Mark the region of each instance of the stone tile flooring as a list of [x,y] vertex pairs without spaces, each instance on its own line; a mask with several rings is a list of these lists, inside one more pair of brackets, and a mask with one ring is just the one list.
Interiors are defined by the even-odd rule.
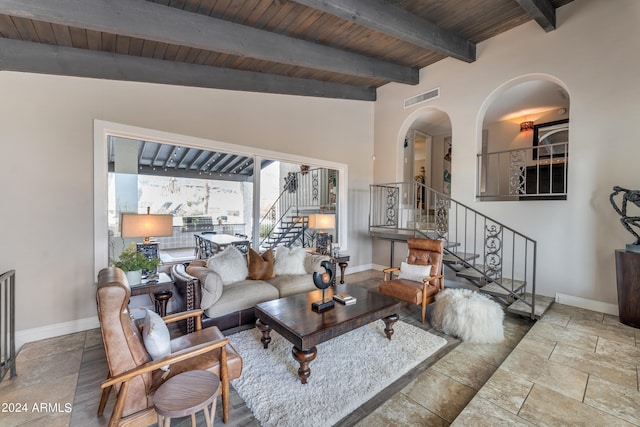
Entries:
[[[340,425],[377,426],[570,426],[640,426],[640,330],[622,325],[615,316],[554,304],[541,320],[533,324],[525,319],[510,315],[505,316],[505,342],[496,345],[452,344],[452,350],[420,372],[398,391],[394,389],[370,410],[359,411]],[[0,384],[0,403],[27,403],[26,412],[0,413],[0,426],[76,426],[106,425],[108,417],[97,418],[94,411],[101,391],[96,386],[105,376],[105,365],[99,330],[92,330],[26,344],[17,357],[18,378],[5,378]],[[242,401],[232,395],[231,425],[257,425]],[[369,271],[346,276],[352,282],[377,278],[380,272]],[[408,309],[406,316],[419,316],[419,307]],[[219,412],[215,423],[222,425]],[[70,403],[74,414],[68,412]]]
[[554,304],[541,320],[536,323],[455,420],[451,426],[494,426],[499,425],[550,426],[640,426],[640,330],[622,325],[615,316],[576,308],[564,305]]

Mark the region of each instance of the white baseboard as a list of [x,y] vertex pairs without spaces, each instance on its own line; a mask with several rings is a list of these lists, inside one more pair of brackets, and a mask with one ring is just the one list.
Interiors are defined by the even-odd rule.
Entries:
[[100,327],[99,321],[97,316],[66,322],[35,328],[18,331],[16,331],[16,352],[26,343],[73,333],[79,332]]
[[558,303],[581,308],[617,316],[619,313],[617,304],[611,304],[579,297],[557,293],[555,297],[555,302]]

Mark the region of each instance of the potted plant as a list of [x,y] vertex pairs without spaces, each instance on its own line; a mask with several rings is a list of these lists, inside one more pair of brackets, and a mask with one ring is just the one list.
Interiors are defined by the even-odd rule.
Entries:
[[114,266],[121,269],[126,273],[129,284],[136,284],[141,283],[142,271],[155,271],[160,262],[159,258],[148,258],[142,253],[137,251],[135,243],[132,243],[122,251],[119,257],[119,261],[114,262]]

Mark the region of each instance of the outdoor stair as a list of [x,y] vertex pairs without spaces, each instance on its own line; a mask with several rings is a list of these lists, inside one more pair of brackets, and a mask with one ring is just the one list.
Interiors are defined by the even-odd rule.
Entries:
[[281,222],[276,230],[271,233],[269,237],[264,240],[261,247],[266,249],[267,248],[278,246],[285,246],[289,247],[299,239],[300,239],[304,232],[307,228],[306,223],[306,216],[296,215],[291,215]]

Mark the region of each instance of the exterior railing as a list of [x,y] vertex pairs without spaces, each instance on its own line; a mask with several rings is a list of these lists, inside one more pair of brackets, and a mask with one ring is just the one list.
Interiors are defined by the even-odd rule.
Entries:
[[292,215],[298,215],[301,209],[319,209],[325,207],[331,207],[332,202],[328,184],[329,170],[325,169],[313,169],[303,172],[292,172],[287,175],[282,192],[260,221],[259,225],[260,235],[260,246],[282,225],[284,220]]
[[7,372],[11,372],[10,378],[16,377],[15,357],[16,359],[15,338],[15,270],[10,270],[0,276],[0,373],[0,383]]
[[399,240],[408,237],[423,237],[445,240],[445,251],[456,259],[459,264],[476,272],[473,276],[477,278],[476,284],[483,287],[488,284],[497,291],[493,295],[503,293],[511,299],[520,299],[531,307],[531,316],[534,316],[536,279],[536,241],[501,223],[418,182],[407,182],[371,185],[371,200],[369,224],[370,233],[377,237]]
[[477,155],[477,169],[478,173],[476,197],[481,200],[566,200],[567,195],[568,149],[568,142],[564,142],[535,147],[519,148]]

